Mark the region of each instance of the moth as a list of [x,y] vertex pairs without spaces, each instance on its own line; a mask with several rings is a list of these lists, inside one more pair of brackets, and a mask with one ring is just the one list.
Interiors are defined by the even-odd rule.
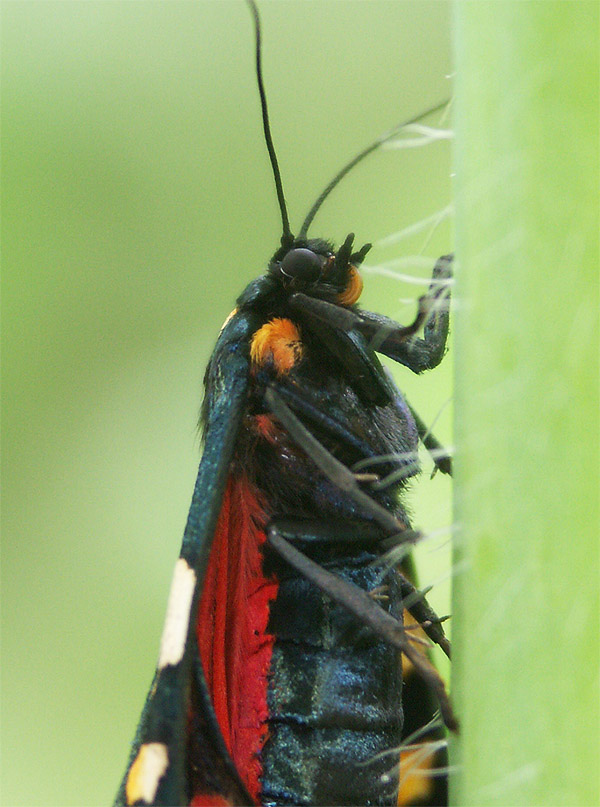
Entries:
[[[339,246],[307,234],[316,211],[349,169],[378,145],[373,143],[339,173],[319,197],[295,236],[291,232],[280,173],[271,135],[261,67],[261,30],[255,1],[248,0],[255,24],[257,77],[264,127],[282,221],[282,236],[265,272],[245,288],[221,331],[205,374],[202,416],[204,447],[180,554],[175,568],[157,666],[116,803],[120,805],[350,805],[443,804],[446,780],[433,770],[445,764],[443,730],[436,709],[449,729],[458,726],[442,682],[426,655],[428,641],[450,650],[440,621],[413,584],[409,550],[419,536],[410,524],[402,496],[407,481],[418,472],[417,454],[419,439],[432,451],[437,468],[449,474],[450,462],[377,359],[382,353],[417,373],[437,366],[445,352],[451,255],[437,260],[428,294],[421,298],[414,321],[405,326],[357,306],[363,286],[359,268],[371,245],[355,248],[352,234]],[[387,560],[394,547],[405,556],[400,563]]]

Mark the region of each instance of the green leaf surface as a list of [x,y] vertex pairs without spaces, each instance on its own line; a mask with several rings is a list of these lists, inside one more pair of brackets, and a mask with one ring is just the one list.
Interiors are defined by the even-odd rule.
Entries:
[[455,5],[457,76],[456,120],[457,270],[455,334],[456,374],[456,517],[457,525],[453,688],[463,730],[453,749],[458,770],[453,795],[454,805],[596,805],[600,802],[598,768],[599,555],[598,550],[599,399],[598,394],[598,213],[599,5],[595,2],[460,2]]

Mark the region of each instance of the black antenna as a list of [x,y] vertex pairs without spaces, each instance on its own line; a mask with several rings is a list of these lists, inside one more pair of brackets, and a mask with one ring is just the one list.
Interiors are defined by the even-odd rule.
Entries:
[[299,239],[305,239],[307,234],[308,229],[320,208],[325,200],[331,192],[349,172],[353,168],[366,157],[384,143],[396,136],[404,127],[417,122],[428,115],[433,113],[441,109],[448,104],[450,99],[446,98],[445,100],[421,113],[417,116],[403,122],[378,138],[354,157],[338,172],[321,193],[311,208],[303,223],[298,236]]
[[291,233],[280,172],[274,147],[270,129],[266,96],[263,83],[261,57],[261,30],[259,14],[255,0],[247,0],[253,16],[255,27],[256,59],[256,73],[262,112],[264,134],[267,148],[272,167],[282,222],[282,235],[281,242],[283,246],[289,246],[295,238]]

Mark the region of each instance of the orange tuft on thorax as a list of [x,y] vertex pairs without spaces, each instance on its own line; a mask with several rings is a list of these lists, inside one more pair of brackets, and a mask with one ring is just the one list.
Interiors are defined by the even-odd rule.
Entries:
[[283,318],[274,318],[255,332],[252,338],[250,350],[252,364],[261,365],[272,359],[278,374],[283,375],[290,371],[293,367],[303,357],[303,348],[299,330],[291,320]]

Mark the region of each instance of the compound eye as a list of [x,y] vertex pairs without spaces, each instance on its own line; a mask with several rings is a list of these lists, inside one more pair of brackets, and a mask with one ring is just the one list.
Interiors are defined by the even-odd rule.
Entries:
[[282,274],[288,277],[309,283],[317,281],[319,279],[324,262],[324,258],[311,250],[306,248],[297,248],[289,251],[282,260],[280,267]]

